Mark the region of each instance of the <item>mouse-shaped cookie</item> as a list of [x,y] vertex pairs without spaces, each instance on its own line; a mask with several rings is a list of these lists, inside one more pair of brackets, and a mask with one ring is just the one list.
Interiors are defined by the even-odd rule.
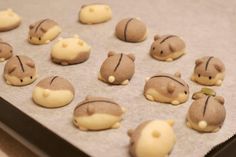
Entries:
[[88,59],[90,54],[91,48],[86,42],[81,39],[76,35],[74,37],[70,38],[62,38],[52,47],[51,54],[51,58],[53,62],[59,64],[63,65],[67,65],[76,64],[84,62]]
[[2,62],[12,57],[13,55],[13,48],[9,43],[5,42],[0,39],[0,62]]
[[48,43],[57,37],[61,32],[62,31],[57,22],[54,21],[50,19],[43,19],[38,21],[33,24],[32,23],[29,27],[28,39],[29,43],[38,45],[41,44],[46,44]]
[[126,19],[122,19],[116,26],[115,33],[118,39],[123,40],[121,41],[132,42],[140,42],[146,39],[147,35],[147,29],[146,25],[142,21],[137,18],[124,18]]
[[4,70],[4,77],[6,81],[7,84],[12,85],[18,86],[22,86],[30,84],[36,80],[37,76],[36,67],[34,61],[30,58],[26,56],[22,55],[18,55],[11,58],[6,62]]
[[35,103],[39,105],[44,107],[51,108],[61,107],[67,105],[73,100],[75,92],[74,89],[73,85],[67,80],[61,77],[57,76],[51,76],[53,77],[49,77],[45,78],[39,82],[36,86],[33,91],[32,97]]
[[219,86],[221,85],[224,78],[225,72],[225,67],[222,61],[218,58],[211,56],[207,56],[200,58],[195,61],[195,66],[194,71],[192,75],[191,79],[196,82],[203,85],[207,85],[211,86],[215,85]]
[[188,100],[189,94],[189,87],[185,81],[180,78],[182,76],[178,72],[174,74],[176,75],[172,75],[165,73],[159,73],[149,78],[147,78],[146,83],[144,89],[144,95],[147,99],[151,101],[155,101],[165,103],[170,103],[174,105],[177,105],[183,103]]
[[185,44],[183,40],[179,37],[175,35],[166,35],[160,36],[156,35],[154,38],[154,41],[151,46],[150,51],[150,55],[154,58],[158,60],[165,61],[172,61],[180,57],[185,54]]
[[9,9],[4,10],[0,11],[0,32],[9,31],[18,27],[21,23],[21,19],[13,10],[9,8]]
[[129,129],[128,134],[130,137],[130,142],[129,151],[132,156],[133,157],[168,157],[176,142],[176,137],[173,129],[174,121],[172,120],[166,120],[168,121],[160,120],[153,120],[151,121],[146,121],[142,123],[134,130],[130,130]]
[[79,13],[79,21],[84,24],[96,24],[105,22],[111,19],[112,17],[112,11],[110,6],[106,4],[90,4],[86,5],[83,5]]
[[108,129],[115,128],[119,128],[120,126],[120,121],[122,120],[122,116],[125,111],[125,109],[111,99],[101,97],[87,96],[86,99],[78,104],[74,111],[74,117],[73,121],[74,125],[78,127],[80,130],[85,131],[89,130],[94,131]]
[[119,85],[121,84],[124,85],[128,84],[130,80],[134,74],[135,70],[135,62],[134,64],[135,58],[133,54],[116,53],[111,51],[108,54],[108,58],[104,61],[100,69],[99,79],[110,84]]
[[215,132],[219,130],[223,124],[224,121],[226,116],[226,111],[224,105],[224,98],[220,96],[202,96],[193,102],[188,111],[187,118],[187,126],[201,132]]

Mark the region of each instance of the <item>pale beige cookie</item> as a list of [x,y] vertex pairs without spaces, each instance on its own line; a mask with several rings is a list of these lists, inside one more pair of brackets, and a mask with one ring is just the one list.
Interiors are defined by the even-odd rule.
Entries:
[[225,119],[226,113],[224,105],[224,98],[220,96],[214,96],[216,97],[203,95],[196,100],[193,102],[188,111],[187,118],[187,126],[201,132],[215,132],[219,130],[223,124],[223,123]]
[[9,43],[5,42],[0,39],[0,62],[2,62],[12,57],[13,55],[13,48]]
[[65,65],[76,64],[81,63],[87,60],[88,59],[90,54],[91,48],[86,42],[82,40],[77,36],[76,36],[72,38],[67,38],[61,39],[52,47],[51,54],[51,58],[54,63]]
[[152,43],[150,51],[150,55],[154,58],[158,60],[165,61],[172,61],[176,59],[181,57],[181,56],[185,54],[185,44],[183,40],[177,36],[173,35],[168,35],[160,36],[156,35],[154,38],[154,42]]
[[57,76],[52,76],[54,77],[49,77],[42,80],[37,84],[33,91],[32,97],[34,102],[39,105],[44,107],[51,108],[61,107],[67,105],[73,100],[74,96],[75,93],[74,88],[71,83],[67,80],[61,77]]
[[132,156],[133,157],[167,157],[170,153],[174,146],[176,141],[176,137],[173,129],[174,121],[172,120],[162,121],[164,120],[154,120],[150,121],[146,121],[142,123],[134,130],[130,130],[129,129],[128,134],[130,137],[130,144],[129,151]]
[[84,24],[96,24],[105,22],[111,19],[112,17],[112,11],[110,6],[105,4],[90,4],[88,5],[83,5],[80,10],[79,15],[79,21]]
[[4,77],[6,81],[6,83],[11,85],[18,86],[22,86],[30,84],[36,80],[37,76],[36,67],[34,61],[30,58],[26,56],[20,55],[18,57],[18,55],[11,58],[6,62],[4,70]]
[[215,85],[220,86],[222,83],[224,79],[225,73],[225,67],[222,61],[218,58],[211,56],[206,56],[201,58],[200,58],[195,61],[195,66],[194,71],[192,75],[191,79],[196,82],[203,85],[213,86]]
[[50,19],[43,19],[38,21],[33,24],[32,23],[29,27],[28,39],[29,43],[38,45],[41,44],[46,44],[48,43],[57,37],[61,32],[62,31],[57,22],[54,21]]
[[17,28],[21,23],[21,18],[11,9],[8,9],[0,11],[0,32],[7,31]]
[[136,18],[126,18],[122,20],[116,25],[115,33],[118,39],[128,42],[140,42],[146,39],[147,35],[147,28],[145,24],[140,20]]
[[108,54],[108,58],[104,61],[100,69],[99,79],[107,83],[117,85],[123,84],[121,85],[127,85],[132,77],[135,71],[135,64],[134,62],[135,58],[133,54],[125,54],[121,53],[109,52]]
[[165,103],[170,103],[174,105],[177,105],[186,102],[189,96],[189,87],[185,81],[180,78],[181,77],[180,73],[175,73],[175,75],[171,75],[166,73],[158,73],[158,74],[151,77],[152,78],[147,78],[147,80],[144,89],[144,95],[147,99],[151,101],[155,101]]
[[112,100],[107,98],[99,97],[87,96],[86,99],[78,104],[74,111],[74,117],[73,121],[74,125],[78,127],[80,130],[85,131],[91,130],[95,131],[108,129],[115,128],[119,128],[120,126],[120,121],[122,120],[122,116],[125,111],[125,109],[123,108],[118,104]]

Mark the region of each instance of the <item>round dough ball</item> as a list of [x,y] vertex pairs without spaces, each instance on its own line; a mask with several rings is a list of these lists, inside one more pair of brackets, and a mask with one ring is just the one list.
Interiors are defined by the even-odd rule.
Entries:
[[21,18],[11,9],[8,9],[0,11],[0,32],[7,31],[17,28],[21,23]]
[[90,54],[91,48],[86,42],[82,40],[77,36],[76,36],[72,38],[67,38],[59,40],[52,48],[51,53],[51,58],[53,62],[58,64],[65,65],[76,64],[84,62],[88,59]]
[[34,102],[39,105],[44,107],[51,108],[61,107],[67,105],[73,100],[74,96],[75,93],[74,88],[70,82],[63,78],[58,76],[52,76],[54,77],[49,77],[42,80],[37,84],[33,91],[32,97]]
[[128,42],[140,42],[146,39],[147,35],[147,28],[145,24],[140,20],[136,18],[126,18],[122,20],[116,25],[116,28],[115,33],[118,39]]

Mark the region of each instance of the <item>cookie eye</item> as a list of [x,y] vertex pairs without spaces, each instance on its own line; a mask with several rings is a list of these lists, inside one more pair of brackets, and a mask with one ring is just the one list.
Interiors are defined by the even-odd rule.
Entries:
[[155,47],[151,48],[154,50],[155,50]]
[[32,37],[30,35],[30,40],[32,40]]
[[10,50],[10,54],[11,53],[14,51]]
[[209,76],[209,80],[213,79],[211,78],[213,77]]
[[198,78],[199,77],[202,75],[198,74]]
[[20,79],[21,82],[23,82],[23,79]]
[[161,51],[160,53],[162,56],[163,52],[163,51]]
[[30,76],[30,80],[31,79],[34,77]]
[[41,37],[37,38],[40,40],[41,40]]
[[184,91],[185,95],[187,95],[187,91]]

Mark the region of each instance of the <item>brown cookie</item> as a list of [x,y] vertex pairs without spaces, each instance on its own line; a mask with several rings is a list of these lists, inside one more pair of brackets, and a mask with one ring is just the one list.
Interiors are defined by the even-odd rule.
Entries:
[[54,21],[50,19],[44,19],[39,21],[38,21],[33,24],[32,23],[29,27],[28,41],[32,44],[45,44],[50,42],[50,41],[54,39],[61,33],[61,29],[57,23],[57,22]]
[[147,28],[145,24],[140,20],[136,18],[126,18],[122,20],[116,25],[116,28],[115,33],[118,39],[128,42],[140,42],[146,39],[147,35]]
[[36,80],[37,76],[36,69],[34,61],[30,58],[26,56],[20,55],[18,57],[18,55],[9,59],[5,65],[4,72],[4,77],[7,83],[8,84],[17,86],[21,86],[30,84],[34,81]]
[[223,123],[225,119],[226,113],[224,105],[224,98],[220,96],[214,96],[216,97],[210,96],[205,96],[205,95],[201,97],[193,102],[189,109],[187,116],[187,126],[201,132],[215,132],[219,130],[223,124]]
[[135,71],[135,66],[134,62],[135,58],[133,54],[128,54],[128,55],[121,53],[109,52],[108,54],[108,58],[104,61],[100,69],[100,72],[99,79],[110,84],[118,85],[121,84],[125,85],[129,83],[129,81],[132,77]]
[[172,61],[180,57],[184,54],[185,54],[185,44],[183,40],[177,36],[175,35],[166,35],[160,36],[156,35],[154,38],[154,42],[152,43],[150,51],[150,55],[154,58],[158,60],[165,61]]
[[112,100],[107,98],[99,97],[87,96],[86,99],[78,104],[74,111],[74,123],[79,129],[84,131],[89,130],[101,130],[113,128],[117,128],[120,126],[120,122],[122,118],[122,116],[125,110],[118,104]]
[[210,86],[215,85],[219,86],[221,85],[224,78],[225,72],[225,67],[222,61],[218,58],[211,56],[207,56],[200,58],[195,61],[195,66],[194,71],[192,75],[191,79],[196,82],[203,85],[208,85]]
[[0,62],[2,62],[12,57],[13,53],[13,48],[10,44],[5,42],[0,39]]
[[49,108],[52,108],[64,106],[68,104],[73,100],[74,96],[75,93],[74,88],[71,83],[67,80],[61,77],[57,76],[52,76],[54,77],[49,77],[42,80],[37,84],[33,92],[33,99],[36,104]]
[[147,99],[151,101],[155,101],[165,103],[170,103],[174,105],[177,105],[183,103],[188,100],[189,94],[189,87],[185,81],[180,78],[180,73],[176,73],[175,75],[172,75],[164,73],[160,73],[156,75],[151,77],[152,78],[148,78],[144,88],[144,95]]

